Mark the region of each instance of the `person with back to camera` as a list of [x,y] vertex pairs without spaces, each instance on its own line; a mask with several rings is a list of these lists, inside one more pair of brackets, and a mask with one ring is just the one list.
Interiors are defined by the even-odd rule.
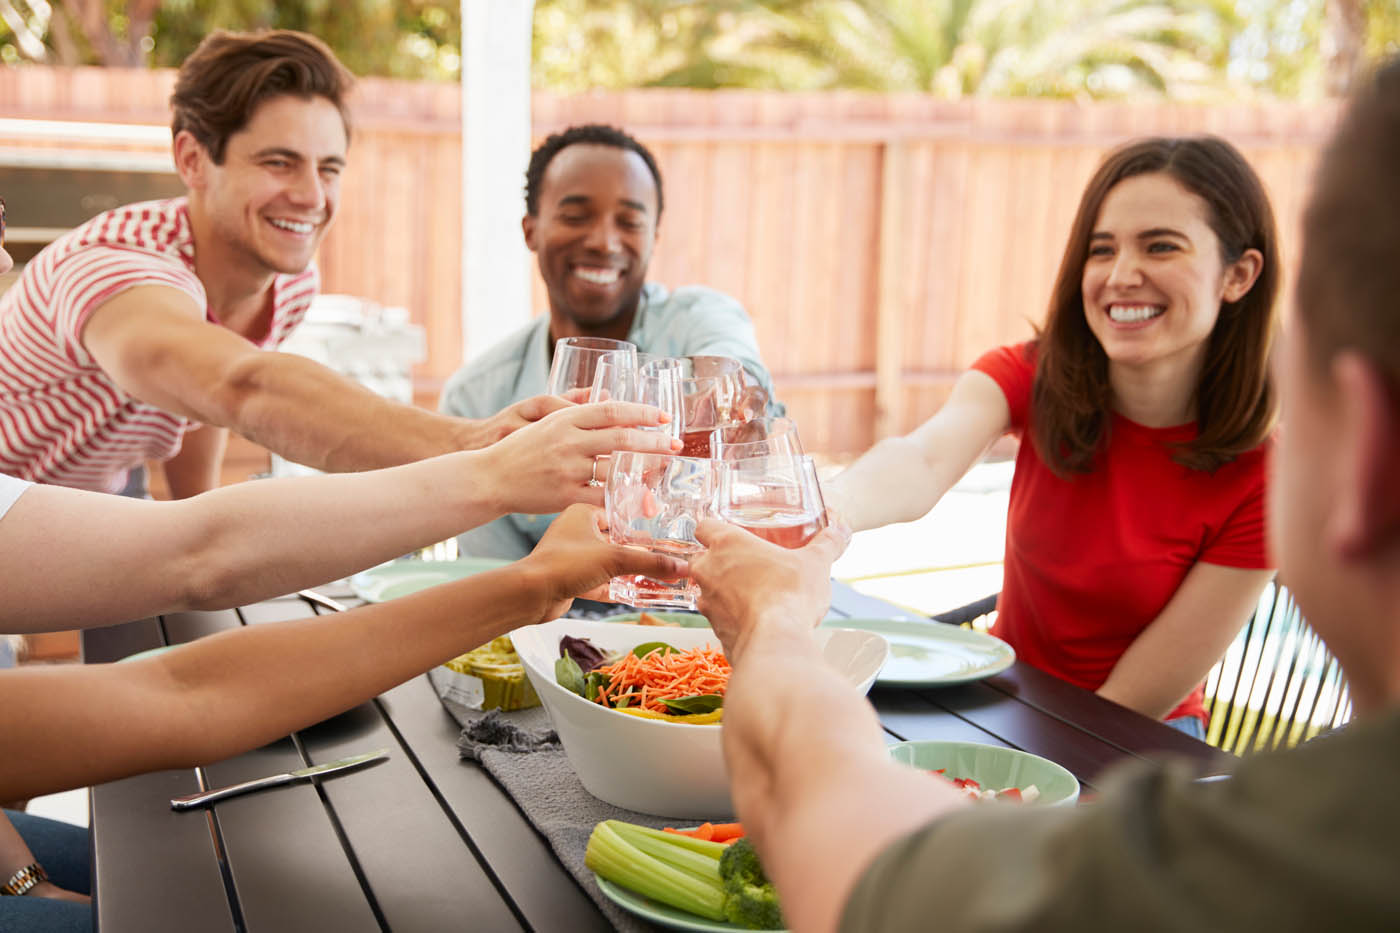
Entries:
[[786,551],[719,521],[702,524],[699,537],[710,546],[690,567],[703,592],[701,608],[714,625],[733,664],[722,735],[737,811],[782,899],[787,925],[796,932],[1033,931],[1392,931],[1400,928],[1400,801],[1387,787],[1400,766],[1400,486],[1394,479],[1400,444],[1400,210],[1400,59],[1362,85],[1324,152],[1305,211],[1296,296],[1277,360],[1283,412],[1270,499],[1270,536],[1284,581],[1345,671],[1358,718],[1343,729],[1286,751],[1262,752],[1242,760],[1227,781],[1194,784],[1190,770],[1136,762],[1097,782],[1095,803],[1072,808],[969,804],[951,784],[890,760],[883,731],[864,699],[823,661],[811,632],[826,610],[830,567],[849,535],[836,523],[802,550]]
[[985,353],[958,381],[943,409],[909,435],[880,442],[827,486],[828,501],[858,530],[916,518],[926,513],[1000,435],[1010,430],[1022,437],[1010,494],[1003,583],[993,633],[1011,643],[1020,659],[1200,738],[1206,726],[1202,681],[1253,610],[1271,575],[1264,528],[1265,473],[1277,401],[1267,361],[1274,334],[1279,267],[1274,218],[1262,184],[1239,152],[1221,138],[1145,138],[1110,153],[1088,184],[1072,225],[1044,327],[1033,341]]
[[[439,408],[449,414],[476,419],[546,390],[555,341],[569,336],[600,337],[633,342],[642,353],[668,357],[711,355],[738,358],[753,381],[771,395],[772,382],[760,356],[753,324],[738,301],[713,289],[692,285],[671,289],[646,279],[664,204],[660,170],[651,151],[624,131],[608,126],[587,123],[550,136],[532,153],[526,174],[526,213],[521,222],[526,244],[535,254],[548,297],[549,311],[459,369],[445,386]],[[513,514],[458,537],[465,554],[513,559],[529,552],[552,519],[552,515]],[[772,401],[768,413],[781,416],[785,408]]]

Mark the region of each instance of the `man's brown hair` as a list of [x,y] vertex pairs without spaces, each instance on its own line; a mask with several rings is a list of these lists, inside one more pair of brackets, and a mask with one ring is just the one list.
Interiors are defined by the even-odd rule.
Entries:
[[1305,330],[1309,358],[1325,367],[1339,350],[1355,350],[1375,362],[1389,380],[1392,392],[1400,393],[1400,59],[1393,59],[1360,87],[1322,157],[1304,219],[1304,245],[1297,286],[1297,312]]
[[1149,138],[1130,143],[1109,154],[1088,184],[1075,217],[1055,283],[1045,326],[1037,337],[1037,360],[1032,399],[1032,439],[1042,460],[1059,476],[1092,471],[1107,442],[1112,398],[1106,353],[1089,327],[1083,307],[1082,276],[1101,206],[1112,188],[1129,177],[1162,172],[1206,202],[1208,224],[1219,241],[1222,264],[1234,263],[1249,249],[1257,249],[1263,257],[1262,271],[1250,290],[1237,302],[1223,302],[1210,338],[1195,395],[1198,436],[1176,448],[1173,459],[1193,469],[1213,470],[1263,442],[1274,428],[1278,399],[1267,360],[1277,325],[1275,308],[1279,279],[1279,259],[1274,216],[1262,183],[1239,151],[1221,138],[1207,137]]
[[223,164],[228,138],[245,127],[263,101],[284,95],[326,98],[338,108],[349,138],[350,123],[345,99],[353,83],[353,77],[323,42],[311,35],[288,30],[247,33],[216,31],[205,38],[180,68],[171,102],[173,113],[172,133],[189,131],[208,152],[216,164]]

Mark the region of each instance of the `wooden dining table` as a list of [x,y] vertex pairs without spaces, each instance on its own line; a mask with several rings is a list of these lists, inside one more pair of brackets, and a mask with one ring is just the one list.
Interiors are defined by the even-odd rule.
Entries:
[[[235,931],[588,931],[612,927],[505,791],[479,765],[459,759],[459,726],[440,702],[427,676],[419,676],[358,707],[262,748],[199,768],[159,772],[104,784],[91,790],[95,917],[100,933]],[[1182,758],[1203,773],[1227,769],[1231,758],[1210,746],[1019,662],[997,675],[963,685],[872,690],[870,698],[891,741],[907,739],[968,740],[1022,749],[1062,764],[1091,792],[1109,767],[1128,760]],[[288,596],[229,611],[179,613],[86,632],[82,644],[86,663],[110,662],[150,648],[178,644],[225,629],[304,617],[318,610],[302,598]],[[171,798],[379,749],[389,749],[388,760],[333,777],[236,797],[193,812],[172,811]],[[832,618],[914,618],[907,611],[834,583]],[[319,591],[354,606],[352,592],[339,584]]]

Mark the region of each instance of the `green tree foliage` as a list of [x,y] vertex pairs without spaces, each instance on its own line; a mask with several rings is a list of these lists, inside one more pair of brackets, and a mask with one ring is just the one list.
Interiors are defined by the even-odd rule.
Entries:
[[[650,86],[739,87],[802,90],[837,88],[931,93],[951,98],[977,95],[1117,97],[1147,93],[1183,98],[1256,92],[1307,98],[1342,92],[1358,70],[1383,56],[1400,53],[1400,0],[535,0],[533,49],[535,86],[562,91]],[[0,60],[88,64],[174,66],[212,29],[291,28],[317,33],[359,74],[454,81],[460,73],[460,0],[0,0]]]

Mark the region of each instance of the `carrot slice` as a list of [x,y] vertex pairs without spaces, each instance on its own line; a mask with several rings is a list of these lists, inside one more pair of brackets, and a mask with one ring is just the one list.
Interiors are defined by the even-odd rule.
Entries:
[[711,837],[713,841],[720,842],[726,842],[743,837],[745,833],[741,823],[735,822],[729,823],[713,824]]

